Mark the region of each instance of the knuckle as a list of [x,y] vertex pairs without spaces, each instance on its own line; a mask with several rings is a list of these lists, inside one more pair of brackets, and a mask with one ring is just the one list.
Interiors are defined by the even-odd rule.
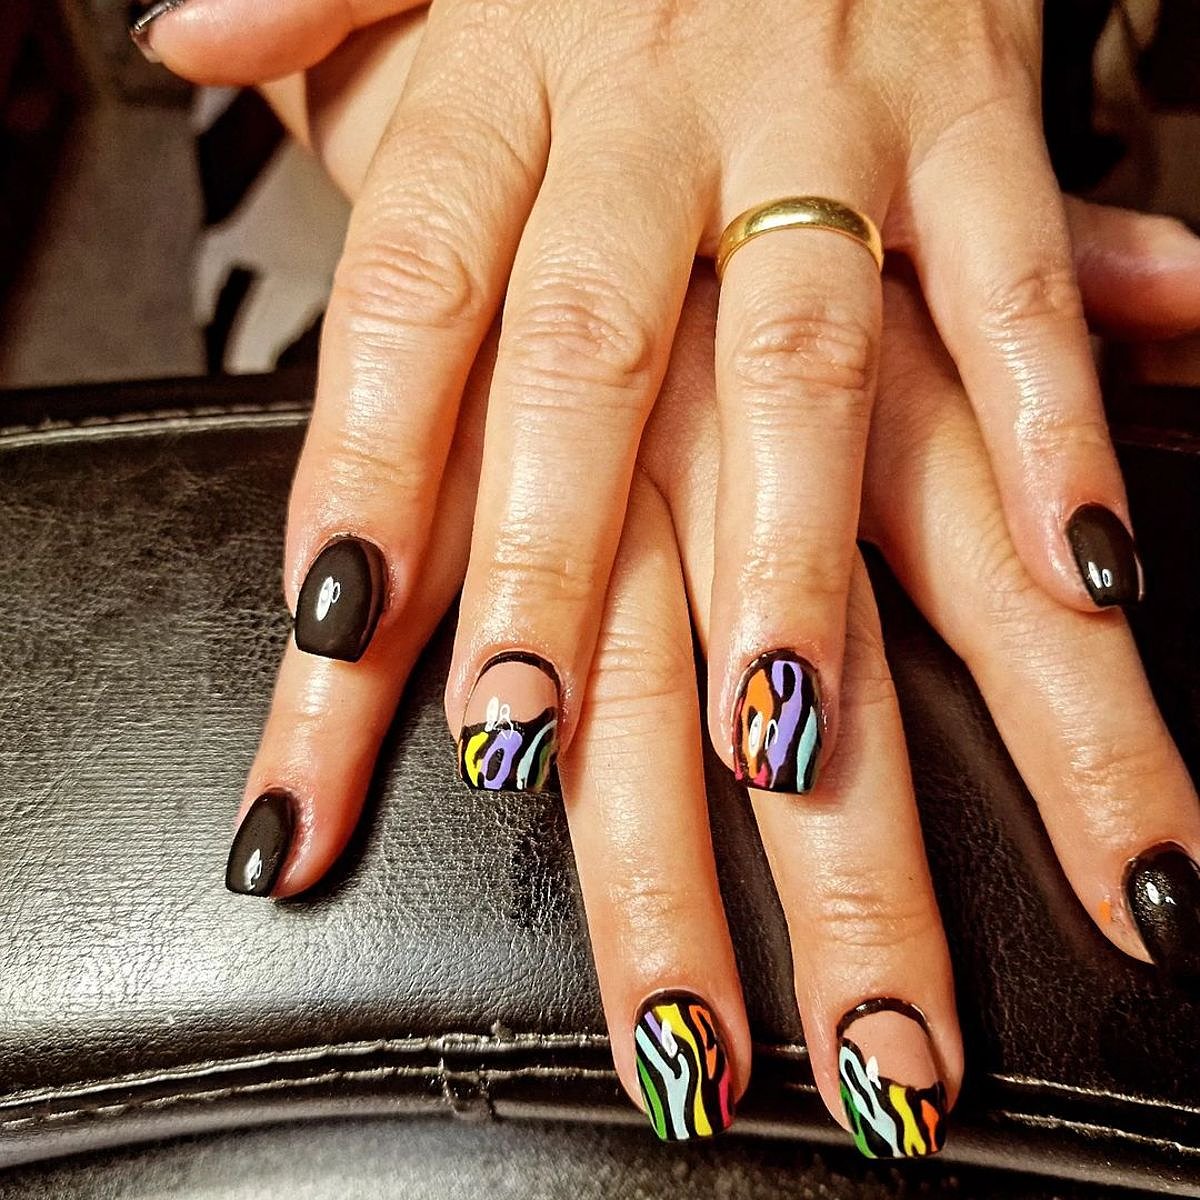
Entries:
[[856,414],[867,406],[876,355],[876,332],[857,313],[820,299],[785,315],[753,315],[735,337],[729,361],[732,378],[742,389],[763,397],[791,398],[798,392],[818,395]]
[[365,430],[344,432],[324,463],[323,471],[328,481],[325,487],[328,492],[374,497],[386,492],[389,503],[398,508],[405,508],[420,502],[428,483],[427,474],[409,455],[381,430],[375,429],[369,433]]
[[1036,264],[996,283],[985,293],[982,308],[982,327],[985,335],[992,340],[1003,343],[1048,324],[1061,325],[1083,324],[1082,302],[1073,265],[1068,262],[1060,263]]
[[738,577],[743,593],[774,592],[785,588],[789,594],[789,604],[795,605],[799,596],[810,609],[834,612],[843,609],[846,603],[850,572],[844,556],[831,546],[828,553],[822,553],[827,541],[827,530],[813,530],[811,534],[801,526],[789,524],[787,541],[779,541],[778,509],[763,515],[761,528],[757,518],[751,530],[751,541],[739,566]]
[[519,382],[556,397],[577,394],[579,382],[606,389],[615,399],[625,395],[640,405],[652,382],[656,340],[650,323],[623,294],[620,285],[597,276],[589,279],[553,279],[533,283],[532,293],[535,298],[512,319],[505,349]]
[[664,636],[663,626],[652,620],[652,612],[647,615],[608,621],[594,663],[589,695],[595,713],[603,712],[606,722],[615,716],[636,720],[639,749],[645,737],[643,718],[675,710],[695,699],[695,677],[690,645],[685,646],[677,639]]
[[600,564],[588,541],[569,530],[561,531],[540,526],[536,529],[525,527],[508,528],[499,534],[488,558],[488,587],[492,595],[530,610],[539,608],[566,618],[566,605],[575,613],[585,608],[595,595]]
[[1106,801],[1123,801],[1127,796],[1143,794],[1147,780],[1164,779],[1166,762],[1163,744],[1151,736],[1123,729],[1106,736],[1094,729],[1073,745],[1069,761],[1071,777],[1077,790],[1085,796]]
[[826,871],[816,884],[814,913],[823,939],[844,950],[903,956],[907,949],[916,949],[937,934],[937,918],[925,892],[910,879],[898,880],[892,872]]
[[452,234],[428,220],[408,219],[390,221],[386,230],[364,231],[342,257],[335,276],[332,299],[350,331],[362,338],[379,340],[389,345],[405,330],[445,330],[481,318],[484,304],[483,290]]

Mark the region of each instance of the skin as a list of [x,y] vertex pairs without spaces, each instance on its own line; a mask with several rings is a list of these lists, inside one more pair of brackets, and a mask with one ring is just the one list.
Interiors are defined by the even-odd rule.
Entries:
[[[1070,881],[1106,935],[1128,954],[1146,958],[1118,886],[1126,859],[1164,838],[1200,852],[1196,795],[1148,694],[1128,629],[1118,613],[1090,614],[1064,609],[1035,585],[1009,535],[980,427],[910,280],[897,278],[886,283],[879,405],[865,475],[863,534],[877,543],[921,610],[971,667],[1008,746],[1038,802]],[[707,648],[711,638],[714,523],[721,435],[712,397],[716,282],[704,271],[693,279],[660,397],[647,428],[604,609],[578,735],[561,762],[563,790],[618,1073],[632,1098],[639,1096],[629,1030],[641,1000],[659,988],[686,988],[704,997],[721,1019],[739,1093],[751,1070],[749,1032],[715,874],[706,819],[689,616]],[[839,1121],[835,1028],[841,1014],[870,996],[899,996],[918,1006],[928,1019],[939,1069],[953,1097],[963,1070],[949,963],[920,840],[900,725],[870,589],[856,563],[851,578],[841,742],[814,794],[803,802],[750,793],[792,937],[797,999],[820,1092]],[[415,593],[376,651],[354,667],[287,651],[242,810],[266,786],[290,786],[302,800],[301,835],[275,894],[292,896],[313,884],[333,862],[358,818],[378,744],[416,656],[454,596],[467,564],[493,342],[485,346],[466,398],[435,509],[435,536]],[[1200,248],[1175,223],[1072,203],[1069,209],[1084,292],[1107,324],[1161,336],[1200,326]],[[315,147],[350,196],[357,193],[420,34],[420,19],[409,17],[359,37],[307,78],[270,89],[295,131]],[[1102,676],[1127,681],[1119,706],[1092,681]],[[672,831],[674,869],[666,871],[657,850],[664,827]],[[665,706],[684,715],[666,727],[652,719]],[[642,765],[656,762],[652,784]]]
[[[465,380],[502,305],[504,322],[491,380],[479,490],[445,711],[456,732],[472,685],[486,660],[509,648],[537,652],[563,681],[561,743],[574,735],[644,427],[662,382],[696,253],[711,254],[723,227],[743,209],[785,195],[829,195],[873,217],[889,250],[908,255],[974,404],[1014,545],[1030,576],[1063,606],[1091,607],[1063,533],[1070,514],[1083,503],[1101,503],[1127,521],[1125,497],[1100,406],[1064,208],[1040,134],[1040,8],[1036,0],[743,0],[440,0],[429,9],[426,29],[361,187],[327,314],[316,408],[291,505],[285,567],[290,602],[320,546],[351,526],[385,550],[398,613],[417,595]],[[821,680],[828,754],[840,728],[842,658],[864,463],[877,382],[882,309],[879,275],[864,248],[836,234],[795,231],[749,242],[728,264],[713,341],[720,434],[708,708],[708,734],[728,763],[736,689],[748,663],[763,652],[789,646],[815,665]],[[255,82],[319,60],[339,38],[388,11],[384,0],[189,0],[150,26],[152,49],[174,68],[204,82]]]

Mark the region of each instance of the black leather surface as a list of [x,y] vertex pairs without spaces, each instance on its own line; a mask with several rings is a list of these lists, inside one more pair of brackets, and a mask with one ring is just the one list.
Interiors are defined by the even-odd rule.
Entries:
[[[427,1113],[624,1123],[649,1138],[612,1076],[564,823],[553,798],[511,797],[502,805],[458,785],[440,703],[449,632],[431,649],[393,729],[366,822],[343,866],[306,901],[274,906],[226,894],[222,877],[233,809],[255,742],[288,622],[279,595],[280,536],[288,481],[303,429],[305,381],[274,380],[15,398],[0,407],[0,549],[5,606],[0,628],[0,871],[4,968],[0,975],[0,1159],[8,1163],[143,1140],[292,1119]],[[1062,881],[1034,811],[961,668],[881,575],[880,590],[936,880],[959,971],[960,1008],[971,1066],[946,1161],[1009,1167],[1190,1195],[1200,1192],[1200,1003],[1115,952],[1091,926]],[[1167,716],[1194,771],[1200,759],[1195,717],[1200,710],[1199,558],[1200,438],[1131,424],[1174,399],[1160,396],[1127,412],[1123,452],[1151,591],[1137,624]],[[718,766],[708,773],[716,835],[757,1043],[756,1079],[738,1125],[745,1133],[843,1143],[813,1092],[791,1002],[786,935],[746,804]]]
[[1126,1200],[1132,1193],[975,1169],[956,1169],[935,1161],[894,1166],[866,1165],[854,1150],[816,1151],[799,1144],[728,1137],[710,1146],[663,1147],[636,1131],[525,1123],[490,1126],[423,1120],[400,1122],[358,1121],[280,1127],[85,1156],[64,1163],[15,1171],[0,1182],[0,1195],[25,1200],[195,1200],[261,1200],[265,1195],[286,1200],[475,1200],[671,1200],[717,1197],[727,1200],[997,1200]]

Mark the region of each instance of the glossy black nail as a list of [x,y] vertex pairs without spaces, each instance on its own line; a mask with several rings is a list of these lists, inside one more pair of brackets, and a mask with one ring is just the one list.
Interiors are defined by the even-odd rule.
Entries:
[[385,576],[382,555],[374,545],[356,538],[344,537],[330,542],[312,564],[299,595],[294,630],[296,645],[306,653],[355,662],[366,650],[382,610]]
[[1128,868],[1125,885],[1127,902],[1147,950],[1155,963],[1171,974],[1187,978],[1200,978],[1200,868],[1180,847],[1169,843],[1154,847],[1137,857]]
[[136,0],[130,4],[129,26],[130,36],[146,58],[155,64],[162,61],[150,44],[150,28],[154,22],[164,15],[182,6],[188,0],[160,0],[154,3],[141,3]]
[[264,896],[271,892],[288,854],[294,827],[293,802],[287,792],[273,791],[258,797],[246,814],[234,838],[227,863],[226,886],[230,891],[240,894]]
[[1068,522],[1067,536],[1079,570],[1093,602],[1099,607],[1134,605],[1140,599],[1141,577],[1139,562],[1133,539],[1122,521],[1110,510],[1100,505],[1090,504],[1077,509]]

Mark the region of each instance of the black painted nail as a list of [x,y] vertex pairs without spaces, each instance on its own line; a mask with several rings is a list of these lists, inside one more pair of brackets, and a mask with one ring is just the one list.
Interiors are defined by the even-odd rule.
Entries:
[[772,791],[803,794],[811,790],[815,782],[822,743],[822,719],[820,690],[815,669],[804,659],[791,650],[777,650],[758,656],[745,671],[735,701],[732,741],[735,778],[751,786]]
[[148,60],[154,63],[162,62],[150,43],[150,26],[165,14],[182,6],[188,0],[161,0],[148,4],[134,0],[130,5],[129,28],[131,38]]
[[357,661],[367,648],[382,609],[384,588],[384,567],[382,555],[373,544],[351,537],[343,537],[330,542],[312,564],[299,595],[294,630],[296,645],[307,653],[348,661]]
[[258,797],[246,814],[234,838],[227,863],[226,886],[232,892],[249,895],[264,896],[270,893],[287,856],[292,836],[294,822],[292,798],[285,792],[273,791]]
[[1077,509],[1068,522],[1066,533],[1080,572],[1093,602],[1100,607],[1134,605],[1141,597],[1141,576],[1139,562],[1133,539],[1122,521],[1110,510],[1100,505],[1090,504]]
[[1169,973],[1183,978],[1200,978],[1200,867],[1178,846],[1168,843],[1149,849],[1132,861],[1127,871],[1125,889],[1128,904],[1146,948],[1154,962]]

